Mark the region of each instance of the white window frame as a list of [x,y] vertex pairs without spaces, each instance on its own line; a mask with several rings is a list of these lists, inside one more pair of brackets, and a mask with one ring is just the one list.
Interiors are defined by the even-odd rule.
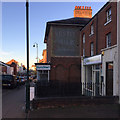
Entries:
[[94,27],[92,23],[91,26],[91,34],[90,32],[91,35],[94,34]]
[[83,35],[83,44],[85,44],[85,32]]
[[107,22],[111,21],[111,9],[112,8],[108,9],[106,13],[107,13]]
[[109,32],[106,36],[106,45],[107,49],[109,47],[111,47],[111,32]]
[[85,57],[85,48],[83,48],[83,57]]

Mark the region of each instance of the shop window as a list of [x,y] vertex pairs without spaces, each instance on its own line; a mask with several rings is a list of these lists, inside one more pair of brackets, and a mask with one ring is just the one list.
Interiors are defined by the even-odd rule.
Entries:
[[94,46],[93,41],[90,46],[91,50],[91,53],[90,53],[92,57],[94,54]]
[[48,74],[48,71],[46,70],[44,70],[44,74]]
[[107,47],[106,45],[107,48],[111,46],[111,32],[107,34],[106,37],[106,41]]
[[42,70],[38,71],[42,74]]

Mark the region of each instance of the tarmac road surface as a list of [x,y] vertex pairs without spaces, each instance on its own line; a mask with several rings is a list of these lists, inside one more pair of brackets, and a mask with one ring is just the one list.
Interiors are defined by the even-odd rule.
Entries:
[[25,85],[23,85],[18,88],[10,89],[6,89],[6,88],[2,90],[2,118],[24,118],[26,117],[25,110]]

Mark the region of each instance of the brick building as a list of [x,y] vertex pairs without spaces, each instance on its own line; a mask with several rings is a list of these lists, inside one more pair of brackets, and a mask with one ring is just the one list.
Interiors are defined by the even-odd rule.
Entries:
[[[76,82],[80,82],[80,51],[79,53],[80,45],[80,29],[90,20],[87,18],[72,18],[70,19],[63,20],[48,22],[47,24],[45,38],[45,42],[47,45],[47,62],[49,62],[52,64],[51,67],[51,74],[50,79],[52,80],[56,80],[65,82],[72,81]],[[60,71],[62,72],[59,72]]]
[[40,59],[39,62],[40,63],[47,63],[47,51],[48,50],[44,49],[42,54],[43,58],[44,59]]
[[107,2],[99,11],[95,16],[91,18],[91,19],[87,24],[81,31],[81,47],[80,51],[82,58],[81,56],[82,65],[81,70],[82,68],[82,80],[83,84],[84,82],[96,84],[102,85],[97,87],[96,86],[92,87],[92,85],[88,90],[88,87],[84,86],[82,87],[83,95],[86,90],[87,90],[93,95],[118,95],[118,90],[117,67],[117,21],[117,3],[115,2]]
[[14,68],[7,64],[1,61],[0,62],[0,73],[1,71],[0,75],[1,74],[14,75]]
[[[88,18],[81,18],[73,17],[75,18],[66,19],[62,20],[54,21],[47,22],[45,36],[44,43],[46,43],[47,49],[47,63],[42,64],[40,63],[36,64],[38,80],[39,81],[41,80],[43,75],[40,74],[42,74],[46,71],[44,71],[44,69],[47,70],[46,73],[48,73],[48,75],[44,75],[46,79],[47,79],[53,83],[59,84],[58,85],[58,89],[59,87],[61,91],[64,91],[63,93],[65,94],[65,88],[67,92],[68,91],[75,91],[75,89],[80,92],[80,87],[81,79],[80,72],[81,74],[80,67],[80,31],[86,24],[90,19]],[[43,68],[43,71],[40,69]]]
[[[87,8],[84,9],[77,6],[75,7],[74,14],[75,17],[70,19],[48,22],[47,23],[44,42],[45,44],[46,42],[47,50],[47,64],[49,64],[48,69],[49,67],[49,80],[54,81],[58,81],[59,85],[62,83],[66,86],[71,83],[71,89],[74,85],[74,83],[80,85],[80,84],[82,80],[82,94],[86,95],[86,93],[93,96],[99,95],[104,96],[104,95],[113,96],[117,96],[118,94],[118,77],[117,64],[118,66],[117,57],[117,3],[115,2],[108,2],[91,18],[90,18],[92,13],[91,8]],[[88,9],[89,16],[86,17],[86,12],[82,12],[85,14],[80,13],[84,10],[86,11],[86,9]],[[81,16],[85,18],[79,18],[77,17],[82,17]]]
[[14,68],[14,75],[17,75],[18,69],[18,62],[13,59],[9,61],[5,64],[7,64]]
[[47,51],[48,50],[44,49],[42,54],[43,58],[43,63],[47,63]]
[[9,61],[5,64],[7,64],[14,68],[14,75],[20,74],[24,74],[26,71],[26,69],[24,65],[21,64],[23,63],[20,63],[17,61],[13,59]]

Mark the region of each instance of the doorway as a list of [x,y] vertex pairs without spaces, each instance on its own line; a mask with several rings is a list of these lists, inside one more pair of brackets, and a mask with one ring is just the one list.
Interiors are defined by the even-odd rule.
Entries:
[[113,62],[108,62],[110,63],[106,63],[106,95],[109,96],[113,96]]
[[100,86],[101,82],[100,73],[101,69],[99,64],[97,65],[93,65],[93,71],[92,69],[93,73],[93,80],[95,84],[94,85],[94,89],[93,87],[94,91],[94,95],[96,96],[99,96],[101,93],[100,89],[102,88]]

